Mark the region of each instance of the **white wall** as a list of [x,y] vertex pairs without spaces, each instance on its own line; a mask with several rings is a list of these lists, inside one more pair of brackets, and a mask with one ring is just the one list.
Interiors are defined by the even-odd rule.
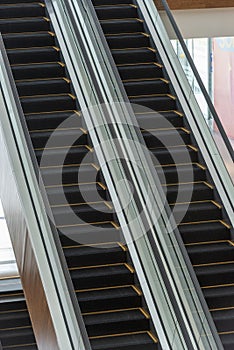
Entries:
[[[185,10],[176,10],[172,11],[175,19],[185,39],[186,38],[213,37],[234,36],[234,7],[229,8],[209,9]],[[168,23],[165,19],[165,23],[168,29],[169,29]],[[163,19],[166,18],[162,12]],[[174,38],[171,32],[170,37]]]

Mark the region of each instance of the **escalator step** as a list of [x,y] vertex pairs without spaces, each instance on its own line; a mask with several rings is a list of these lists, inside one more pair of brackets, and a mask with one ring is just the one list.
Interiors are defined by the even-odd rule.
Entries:
[[[88,245],[97,244],[101,244],[101,251],[99,248],[99,252],[103,252],[103,258],[105,258],[105,251],[103,251],[103,244],[108,242],[113,245],[113,242],[124,242],[122,231],[119,229],[114,228],[110,222],[105,222],[101,221],[101,216],[99,222],[91,223],[89,225],[75,226],[64,226],[59,228],[60,238],[61,242],[65,247],[70,246],[76,244],[84,244]],[[106,263],[106,260],[103,261],[97,254],[95,258],[99,264]],[[76,255],[74,258],[74,266],[77,266],[78,262],[78,258]],[[110,258],[109,263],[111,263],[112,259],[111,255],[108,257]],[[84,266],[86,263],[86,258],[84,258]],[[72,263],[69,257],[69,264]],[[111,248],[109,248],[111,254]],[[92,259],[89,261],[93,261],[94,262]]]
[[103,335],[103,328],[106,335],[120,333],[125,333],[141,331],[149,329],[149,321],[144,314],[141,309],[130,309],[132,310],[126,309],[128,310],[120,310],[116,312],[107,312],[96,314],[92,314],[84,315],[85,324],[87,325],[87,329],[89,336],[93,337],[94,336],[99,336]]
[[15,327],[15,328],[23,326],[29,326],[32,324],[31,323],[28,312],[25,308],[24,312],[16,309],[14,313],[14,311],[10,312],[1,313],[0,318],[0,330],[11,328]]
[[156,59],[155,52],[151,50],[152,49],[145,47],[147,48],[137,48],[118,50],[112,50],[112,54],[115,62],[118,65],[126,65],[130,63],[133,64],[138,64],[143,63],[154,62]]
[[[175,98],[168,94],[157,94],[155,95],[150,95],[130,96],[129,98],[130,102],[137,105],[143,106],[147,107],[146,112],[148,111],[147,108],[151,109],[155,111],[168,110],[176,110],[176,103]],[[133,110],[137,110],[138,107],[133,106]]]
[[99,184],[89,183],[91,184],[86,183],[88,184],[84,184],[65,186],[47,188],[46,190],[50,204],[53,205],[66,204],[70,204],[90,202],[96,202],[105,199],[106,201],[106,191]]
[[[130,285],[134,284],[134,274],[129,270],[125,264],[118,265],[112,264],[113,265],[98,267],[86,268],[74,269],[70,270],[72,281],[75,289],[80,290],[89,289],[93,289],[117,286],[122,285]],[[114,260],[114,256],[113,254],[113,262]]]
[[[69,93],[70,91],[70,85],[69,81],[64,78],[48,78],[50,79],[39,80],[31,79],[33,80],[16,81],[18,92],[20,96],[25,96],[45,94],[52,94]],[[47,127],[44,128],[47,129]]]
[[179,230],[185,243],[193,243],[204,242],[220,240],[225,240],[229,239],[230,235],[230,232],[226,226],[225,226],[220,222],[200,222],[196,223],[192,224],[179,225]]
[[6,346],[12,346],[22,344],[30,344],[35,343],[35,340],[32,328],[31,327],[26,327],[12,328],[5,330],[0,330],[0,337],[2,344],[4,350]]
[[65,247],[64,251],[65,255],[69,268],[76,267],[87,266],[102,265],[109,264],[113,263],[113,256],[115,263],[124,263],[126,260],[126,252],[121,248],[119,244],[114,243],[106,244],[108,243],[97,245],[91,246],[93,245],[81,245],[77,247]]
[[44,15],[44,6],[38,2],[39,3],[26,3],[22,5],[21,3],[17,4],[3,5],[1,3],[0,10],[0,18],[14,18],[31,17],[36,16],[34,17],[39,17]]
[[92,159],[92,155],[85,146],[76,146],[72,147],[68,147],[58,148],[38,149],[35,151],[37,159],[41,166],[45,167],[46,166],[60,166],[64,164],[65,165],[69,164],[70,165],[74,163],[75,164],[79,164],[82,162],[83,158],[89,154],[89,157],[87,157],[87,163],[89,163]]
[[148,47],[149,45],[149,40],[148,36],[143,33],[131,33],[133,34],[107,35],[106,37],[107,41],[111,48],[112,49],[135,48],[133,47]]
[[199,282],[202,287],[208,286],[212,286],[228,284],[234,284],[234,273],[233,275],[234,262],[230,262],[229,264],[221,263],[219,265],[201,266],[195,267],[195,271],[198,278]]
[[100,289],[95,290],[83,291],[78,293],[78,301],[79,301],[82,313],[103,311],[110,310],[115,310],[127,308],[135,308],[141,306],[141,296],[133,287],[129,286],[123,286],[118,288]]
[[231,245],[227,242],[216,242],[218,243],[203,244],[199,244],[188,246],[187,245],[187,250],[191,260],[192,264],[196,265],[213,263],[222,262],[227,262],[234,261],[234,250],[232,245]]
[[115,19],[117,20],[104,20],[100,21],[103,30],[105,34],[119,34],[119,30],[121,27],[121,34],[125,33],[138,32],[144,32],[142,21],[137,18],[131,19],[132,18],[128,19],[125,19],[121,20]]
[[103,338],[91,339],[91,345],[93,350],[105,350],[103,349],[114,350],[118,349],[125,350],[141,350],[145,347],[150,350],[155,350],[156,348],[156,343],[151,337],[148,332],[141,332],[137,333],[138,332],[131,334],[116,335],[109,336],[111,337]]
[[233,350],[234,338],[234,333],[233,331],[229,334],[230,333],[224,334],[220,334],[220,336],[222,343],[224,347],[224,350]]
[[47,79],[52,78],[63,77],[65,73],[64,72],[64,66],[62,63],[56,62],[53,62],[49,63],[43,63],[23,65],[13,65],[12,68],[13,75],[16,80],[35,79]]
[[56,128],[58,129],[53,129],[42,131],[43,130],[35,131],[31,132],[30,134],[34,148],[55,147],[65,147],[70,143],[72,143],[72,145],[83,145],[87,143],[87,134],[83,133],[85,132],[79,128],[73,128],[69,129],[63,128]]
[[234,308],[234,286],[232,285],[229,285],[225,286],[207,288],[203,288],[203,292],[207,302],[210,309],[211,309]]
[[82,123],[81,119],[74,110],[68,110],[66,111],[57,111],[46,113],[41,113],[27,114],[26,116],[26,120],[29,130],[40,130],[40,129],[44,130],[46,126],[46,128],[51,129],[56,128],[60,126],[63,127],[59,124],[63,123],[63,125],[67,125],[67,121],[65,124],[64,122],[68,120],[69,117],[69,125],[70,123],[76,127],[81,127]]
[[[123,4],[128,4],[131,2],[128,0],[93,0],[92,2],[94,6],[105,5],[119,5],[120,3]],[[7,0],[9,1],[11,0]]]
[[97,222],[101,215],[103,221],[112,221],[112,210],[104,203],[101,202],[93,204],[94,203],[87,204],[75,205],[71,207],[69,206],[65,206],[53,207],[52,210],[54,217],[56,225],[70,225],[93,222]]
[[216,325],[218,332],[233,332],[234,330],[234,309],[229,309],[225,310],[212,311],[212,316]]
[[27,17],[29,18],[9,19],[0,19],[0,30],[2,34],[12,33],[29,32],[34,32],[49,31],[50,29],[50,24],[47,18],[41,17]]
[[38,48],[33,48],[13,49],[7,50],[8,57],[10,62],[10,64],[29,64],[46,62],[50,62],[59,61],[60,58],[59,55],[58,49],[55,47],[40,47]]
[[53,111],[70,110],[74,110],[76,109],[75,102],[73,98],[70,94],[57,94],[53,95],[44,95],[46,96],[41,95],[25,97],[21,97],[21,101],[24,112],[29,114],[34,113],[47,112],[52,110]]
[[159,163],[163,165],[172,164],[181,164],[186,163],[197,162],[197,152],[188,146],[185,146],[181,145],[183,146],[170,147],[164,148],[166,147],[151,149],[150,150],[152,154],[153,160],[156,166]]
[[124,81],[128,80],[137,79],[158,78],[163,76],[162,70],[161,66],[154,63],[155,59],[155,57],[153,62],[144,64],[124,65],[118,67],[118,70],[121,77]]
[[80,166],[74,165],[75,166],[54,167],[50,167],[41,169],[42,178],[45,185],[46,186],[52,186],[61,185],[61,181],[64,184],[68,184],[77,183],[77,181],[82,182],[98,181],[99,181],[97,170],[93,165],[89,164]]
[[151,148],[152,147],[156,148],[157,147],[171,147],[176,145],[189,144],[190,144],[191,140],[190,139],[190,134],[184,130],[179,128],[169,128],[171,129],[161,130],[163,129],[156,130],[152,129],[148,131],[143,130],[142,133],[144,139],[146,143],[147,147]]
[[163,185],[164,184],[172,184],[178,182],[182,183],[197,181],[201,181],[206,179],[206,174],[204,170],[200,168],[201,167],[196,164],[191,163],[189,164],[184,164],[172,166],[167,166],[156,168],[157,173]]
[[163,187],[165,194],[166,192],[167,199],[169,203],[182,202],[197,201],[213,199],[213,190],[205,184],[203,182],[199,183],[182,183],[174,185],[165,186]]
[[127,4],[120,4],[122,5],[110,6],[106,5],[98,6],[95,7],[96,12],[99,19],[102,20],[108,19],[108,20],[112,19],[125,18],[137,18],[138,14],[137,15],[137,10],[134,6]]
[[[158,128],[181,127],[183,126],[183,118],[176,113],[177,112],[172,110],[167,112],[163,111],[158,112],[148,111],[148,114],[143,107],[139,107],[138,113],[136,113],[136,118],[138,122],[140,127],[145,130],[155,129]],[[144,112],[141,110],[144,109]]]
[[[38,350],[38,348],[36,344],[36,343],[32,344],[27,345],[29,344],[24,345],[25,349],[24,350]],[[23,349],[21,345],[17,346],[14,345],[14,347],[11,346],[7,347],[9,346],[4,346],[4,350],[23,350]]]
[[19,33],[7,34],[3,35],[3,38],[6,49],[27,48],[29,47],[52,46],[54,45],[54,34],[50,32],[37,32],[33,33],[29,32],[31,33],[23,33],[25,34]]
[[140,95],[145,94],[146,90],[148,95],[149,94],[154,94],[169,93],[169,85],[165,80],[159,79],[148,79],[150,80],[129,81],[124,83],[124,84],[127,94],[131,96],[136,95]]
[[177,203],[174,208],[173,212],[176,222],[180,223],[181,222],[193,223],[194,222],[200,221],[219,220],[221,219],[222,215],[221,209],[211,201],[203,201],[205,202],[201,202],[183,203]]

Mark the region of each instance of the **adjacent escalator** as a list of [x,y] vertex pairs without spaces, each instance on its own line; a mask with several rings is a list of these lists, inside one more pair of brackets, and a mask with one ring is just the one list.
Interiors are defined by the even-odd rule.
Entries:
[[0,338],[2,345],[3,350],[36,350],[38,349],[32,327],[24,296],[22,290],[5,292],[0,293]]
[[[142,129],[142,134],[148,147],[157,163],[156,167],[169,203],[174,212],[175,219],[202,289],[222,342],[226,350],[234,349],[234,244],[231,237],[230,225],[225,215],[225,211],[217,193],[198,146],[195,141],[185,115],[176,96],[158,51],[151,39],[145,22],[134,0],[92,0],[95,9],[130,102],[150,109],[145,111],[135,107],[136,117]],[[177,196],[182,193],[186,194],[192,187],[191,200],[187,201],[180,201]],[[193,181],[189,175],[192,169]]]
[[[79,104],[76,98],[44,1],[37,2],[32,0],[0,0],[0,27],[27,124],[30,135],[52,210],[69,270],[93,350],[127,350],[158,349],[159,343],[147,309],[127,247],[123,243],[119,226],[109,199],[108,192],[95,157],[84,120],[79,111]],[[19,326],[24,327],[23,316],[18,319]]]

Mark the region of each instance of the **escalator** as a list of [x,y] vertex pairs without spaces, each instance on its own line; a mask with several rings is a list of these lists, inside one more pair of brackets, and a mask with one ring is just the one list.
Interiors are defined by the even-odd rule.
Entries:
[[[94,154],[84,121],[79,111],[79,102],[74,94],[72,86],[44,1],[34,2],[30,0],[0,0],[0,27],[28,128],[37,160],[41,168],[41,172],[68,267],[93,350],[112,349],[126,350],[159,349],[160,345],[142,294],[134,268],[126,246],[122,242],[121,231],[117,219],[113,213],[107,189]],[[47,142],[56,128],[56,143],[48,147]],[[75,122],[72,127],[64,126],[71,115]],[[89,194],[90,202],[84,200],[82,193]],[[57,179],[62,172],[62,186]],[[84,182],[77,181],[79,173]],[[82,224],[77,224],[78,217],[82,220]],[[75,141],[70,145],[69,141],[75,137]],[[79,243],[85,238],[87,244]],[[42,162],[46,157],[46,164]]]
[[[231,238],[231,228],[220,200],[198,146],[194,139],[187,120],[169,80],[159,53],[151,40],[147,27],[135,2],[127,0],[92,0],[94,7],[124,86],[130,102],[136,104],[150,108],[152,111],[142,111],[136,110],[136,117],[140,125],[150,125],[150,131],[142,129],[142,134],[149,149],[157,159],[159,163],[156,167],[169,203],[174,212],[175,220],[177,221],[179,230],[203,292],[225,350],[233,349],[234,345],[234,244]],[[178,189],[183,192],[188,191],[193,188],[190,202],[185,202],[176,201]],[[162,117],[170,123],[171,127],[164,128],[161,124]],[[191,168],[193,173],[193,183],[188,177]],[[182,220],[179,219],[182,211],[186,212]],[[160,142],[161,137],[167,141],[165,145]],[[180,142],[176,139],[175,134],[180,134]],[[189,163],[185,156],[189,154],[190,158]],[[172,160],[177,158],[177,163]]]
[[12,350],[10,349],[19,350],[38,350],[33,332],[29,315],[24,297],[22,290],[14,290],[16,291],[2,292],[0,294],[0,337],[2,345],[2,350]]

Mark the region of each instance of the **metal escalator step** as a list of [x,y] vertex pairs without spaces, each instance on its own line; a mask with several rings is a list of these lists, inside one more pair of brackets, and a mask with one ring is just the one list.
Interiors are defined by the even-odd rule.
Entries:
[[98,183],[89,183],[85,184],[77,184],[66,186],[54,187],[46,188],[47,195],[51,205],[66,204],[70,204],[90,202],[96,202],[102,200],[107,200],[106,195],[106,190]]
[[133,309],[125,309],[113,311],[109,311],[100,313],[89,314],[85,314],[84,318],[88,333],[90,337],[103,335],[103,331],[105,335],[120,333],[125,333],[141,331],[147,330],[149,327],[149,317],[143,309],[139,308]]
[[29,96],[21,97],[21,101],[24,112],[29,114],[34,113],[40,113],[59,110],[57,111],[66,110],[75,110],[76,106],[74,98],[71,94],[56,94],[52,95],[43,95]]
[[188,146],[184,145],[180,145],[173,147],[151,148],[150,147],[150,151],[152,154],[152,159],[155,164],[155,165],[162,164],[160,165],[175,164],[183,164],[183,163],[187,164],[193,162],[197,162],[197,152],[193,149]]
[[234,339],[234,331],[233,331],[229,333],[221,333],[220,336],[221,340],[225,350],[231,350],[233,349]]
[[205,170],[200,167],[199,164],[193,163],[189,163],[187,164],[183,164],[169,165],[161,167],[156,167],[156,170],[162,184],[184,183],[191,182],[203,181],[206,180],[206,175]]
[[186,247],[191,261],[193,265],[198,265],[198,269],[199,269],[199,265],[204,264],[210,264],[214,263],[215,264],[219,262],[221,263],[221,264],[226,262],[229,263],[230,261],[234,261],[234,248],[229,242],[225,242],[221,241],[219,242],[210,242],[192,245],[189,245]]
[[76,146],[72,147],[69,145],[70,146],[58,148],[36,149],[35,153],[36,153],[37,160],[41,167],[45,167],[58,166],[69,164],[80,164],[85,156],[87,160],[88,161],[84,163],[90,163],[92,160],[93,156],[88,150],[85,146]]
[[83,145],[87,143],[87,134],[83,132],[85,131],[83,129],[77,128],[73,127],[75,128],[57,128],[56,130],[52,129],[35,131],[30,132],[30,134],[32,141],[33,145],[35,149],[47,147],[63,147],[68,145],[71,144],[71,146],[77,145]]
[[14,327],[13,329],[1,330],[0,328],[0,337],[2,344],[4,350],[5,350],[5,346],[6,347],[22,344],[30,344],[35,343],[35,339],[33,331],[31,326],[27,326],[29,327],[17,327],[19,328]]
[[103,221],[112,221],[112,209],[107,206],[103,201],[98,203],[92,203],[88,204],[88,203],[84,204],[69,206],[62,206],[52,207],[52,211],[54,216],[54,218],[56,225],[70,225],[86,223],[90,222],[94,222],[100,220],[101,215]]
[[134,48],[119,50],[112,50],[112,55],[116,64],[119,65],[135,64],[144,63],[153,62],[157,60],[157,58],[154,51],[147,47],[143,48]]
[[146,90],[148,94],[167,93],[169,93],[169,85],[167,81],[159,78],[160,79],[156,79],[150,78],[152,79],[144,80],[144,79],[137,81],[136,80],[124,82],[124,84],[126,91],[129,96],[145,94]]
[[126,252],[118,243],[114,242],[98,244],[78,245],[74,245],[80,243],[73,241],[73,245],[64,248],[64,252],[69,268],[85,266],[88,267],[88,266],[101,265],[116,263],[122,264],[126,262]]
[[180,128],[174,128],[171,126],[170,128],[164,129],[155,129],[151,128],[151,129],[142,130],[142,135],[146,143],[147,147],[151,148],[162,147],[171,147],[173,146],[185,144],[186,145],[191,143],[190,137],[190,133],[184,129]]
[[47,32],[21,33],[17,33],[7,34],[3,35],[3,38],[6,49],[28,48],[31,47],[50,46],[54,45],[54,34],[51,32],[45,31]]
[[[108,251],[108,255],[110,253],[108,262],[112,263],[111,256],[112,247],[116,244],[112,242],[123,242],[125,241],[121,230],[114,227],[111,221],[102,221],[102,217],[100,216],[99,220],[86,225],[70,225],[59,227],[59,231],[61,243],[66,248],[70,246],[71,247],[77,244],[83,244],[87,245],[100,244],[98,252],[103,252],[103,259],[105,257],[106,250],[105,249],[107,243],[109,243],[110,247]],[[78,256],[75,256],[68,259],[70,263],[78,264]],[[97,259],[97,263],[103,263],[103,261],[99,254],[95,254],[95,259]],[[87,264],[86,259],[83,255],[83,264]],[[96,262],[90,257],[92,264]],[[67,254],[66,251],[65,249],[65,254]],[[106,262],[105,258],[104,263]]]
[[8,58],[9,58],[10,64],[29,64],[47,62],[45,63],[59,61],[60,57],[59,56],[59,49],[56,47],[38,47],[40,48],[35,47],[37,48],[33,48],[13,49],[7,50]]
[[135,6],[127,4],[122,4],[118,5],[106,5],[96,6],[95,9],[99,20],[106,20],[122,18],[137,18],[138,16],[137,10]]
[[79,116],[77,111],[71,109],[71,110],[52,111],[47,113],[40,112],[31,114],[29,113],[25,115],[27,124],[29,131],[38,130],[44,130],[45,128],[50,129],[55,129],[59,127],[71,125],[78,128],[78,127],[82,127],[82,121],[80,117]]
[[47,79],[51,78],[64,77],[65,74],[64,69],[64,64],[58,61],[59,62],[50,62],[29,64],[13,65],[11,66],[13,75],[16,80],[35,79]]
[[212,286],[209,288],[203,288],[203,292],[206,300],[210,309],[213,310],[221,309],[234,308],[234,285],[222,285],[220,286]]
[[207,184],[203,182],[200,182],[196,183],[192,182],[190,183],[180,183],[172,185],[167,186],[163,186],[163,189],[167,197],[167,199],[169,203],[194,201],[211,200],[213,199],[213,191]]
[[34,32],[49,31],[50,29],[50,24],[47,18],[43,17],[27,17],[29,18],[8,19],[0,19],[0,31],[4,34],[10,33],[29,32]]
[[141,293],[135,290],[134,286],[119,286],[121,287],[106,288],[102,288],[95,290],[90,290],[84,291],[77,293],[78,301],[79,301],[82,313],[103,311],[108,310],[113,310],[127,308],[133,308],[141,306]]
[[54,186],[63,184],[65,185],[79,182],[82,183],[95,181],[99,181],[98,173],[96,168],[92,164],[88,164],[80,166],[75,164],[73,165],[62,166],[54,167],[50,167],[42,168],[41,171],[42,176],[45,186]]
[[199,202],[185,203],[176,203],[176,204],[173,209],[173,214],[177,223],[191,223],[199,221],[219,220],[223,217],[222,216],[221,208],[214,203],[216,202],[210,201],[197,201]]
[[118,70],[120,75],[123,80],[141,79],[154,78],[163,77],[162,68],[162,66],[158,65],[155,61],[155,57],[153,61],[154,62],[146,63],[142,63],[131,65],[122,65],[118,66]]
[[148,47],[150,46],[149,42],[149,38],[146,34],[142,33],[133,33],[131,34],[122,34],[110,35],[106,35],[106,39],[111,49],[122,49],[127,48],[144,47]]
[[100,23],[105,34],[115,34],[120,32],[120,27],[121,29],[121,33],[144,32],[142,21],[137,18],[129,18],[131,19],[126,18],[126,19],[105,20],[101,20]]
[[233,332],[234,330],[234,309],[231,309],[230,307],[230,309],[214,311],[212,312],[212,316],[213,318],[218,331],[219,332]]
[[157,349],[157,342],[150,336],[150,332],[137,332],[135,333],[114,335],[110,336],[111,337],[91,339],[92,350],[102,350],[106,349],[111,350],[117,349],[126,350],[141,350],[145,347],[150,350],[154,350]]
[[195,271],[201,286],[204,287],[210,286],[234,284],[234,276],[233,271],[234,265],[234,261],[228,264],[222,263],[216,265],[200,266],[195,266]]
[[33,3],[25,3],[22,7],[22,3],[16,4],[5,4],[7,5],[0,4],[0,18],[10,18],[8,19],[27,17],[33,17],[33,16],[37,17],[44,16],[45,12],[44,5],[38,2],[39,3],[35,3],[31,2]]
[[197,221],[199,222],[195,222],[192,224],[183,224],[179,226],[179,230],[182,236],[183,240],[185,244],[194,243],[223,240],[228,240],[230,237],[230,232],[227,226],[225,226],[222,222],[218,221],[213,221],[207,222]]
[[[130,285],[134,284],[134,275],[130,269],[127,264],[117,264],[113,263],[108,265],[88,267],[82,268],[74,268],[70,270],[72,281],[75,289],[80,291],[86,289],[94,289],[106,287],[110,287],[124,285]],[[113,262],[115,261],[115,257],[113,254]]]
[[[16,85],[20,96],[40,95],[41,94],[43,95],[48,94],[52,94],[69,93],[70,91],[70,81],[65,78],[59,78],[61,77],[57,78],[35,79],[28,80],[24,80],[16,81]],[[47,127],[45,124],[44,128],[47,129]]]

